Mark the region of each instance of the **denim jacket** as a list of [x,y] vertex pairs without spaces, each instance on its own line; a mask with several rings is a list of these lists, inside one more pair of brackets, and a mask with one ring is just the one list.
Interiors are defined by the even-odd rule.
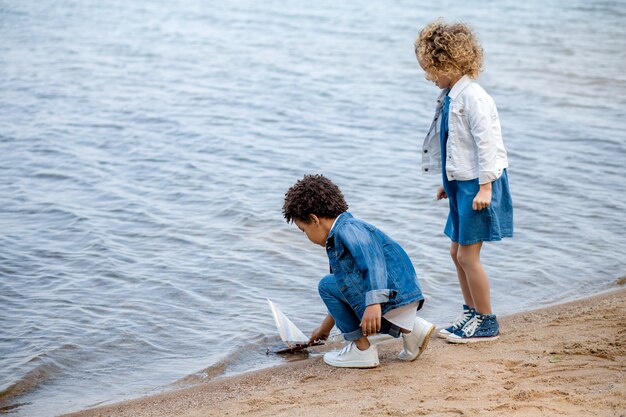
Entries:
[[450,108],[448,120],[449,130],[446,151],[447,156],[446,165],[446,173],[448,181],[457,180],[470,180],[478,178],[480,184],[491,182],[499,178],[503,169],[508,167],[507,153],[503,143],[499,118],[495,102],[479,85],[467,76],[463,76],[450,90],[444,89],[437,100],[435,116],[423,144],[422,153],[422,172],[439,174],[441,170],[440,126],[441,122],[440,116],[443,104],[443,99],[447,93],[450,98]]
[[363,315],[366,306],[381,303],[382,314],[400,306],[424,299],[411,261],[400,245],[374,226],[355,218],[348,212],[344,212],[338,217],[327,238],[326,247],[331,269],[342,293],[359,317]]

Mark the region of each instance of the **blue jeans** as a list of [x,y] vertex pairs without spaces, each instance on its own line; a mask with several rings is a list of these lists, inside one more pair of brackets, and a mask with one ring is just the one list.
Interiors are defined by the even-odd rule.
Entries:
[[[345,340],[350,341],[355,341],[363,336],[363,332],[360,326],[361,319],[347,301],[340,290],[335,277],[333,274],[329,274],[320,280],[318,287],[319,293],[335,323],[336,327],[341,331]],[[396,338],[400,336],[401,332],[400,328],[387,320],[383,317],[381,323],[381,329],[380,333],[388,334]]]

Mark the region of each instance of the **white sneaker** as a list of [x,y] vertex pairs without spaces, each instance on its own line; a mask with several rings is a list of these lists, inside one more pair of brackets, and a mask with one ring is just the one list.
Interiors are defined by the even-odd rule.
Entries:
[[404,349],[399,353],[398,358],[405,361],[412,361],[421,355],[427,346],[431,336],[435,329],[434,325],[419,317],[416,317],[412,331],[407,334],[402,334]]
[[324,362],[332,366],[350,368],[371,368],[379,365],[377,346],[371,343],[369,348],[363,351],[359,350],[354,342],[349,342],[344,348],[339,351],[327,352],[324,356]]

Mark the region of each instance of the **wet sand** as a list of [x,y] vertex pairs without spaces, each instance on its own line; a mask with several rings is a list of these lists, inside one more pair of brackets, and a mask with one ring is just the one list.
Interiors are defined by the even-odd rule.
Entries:
[[424,354],[414,362],[406,363],[394,358],[401,347],[401,340],[392,340],[379,344],[381,366],[367,370],[332,368],[324,364],[321,357],[201,384],[192,387],[75,413],[70,416],[290,416],[506,416],[626,416],[626,288],[616,291],[569,303],[506,317],[501,320],[502,336],[498,341],[472,345],[452,345],[434,337]]

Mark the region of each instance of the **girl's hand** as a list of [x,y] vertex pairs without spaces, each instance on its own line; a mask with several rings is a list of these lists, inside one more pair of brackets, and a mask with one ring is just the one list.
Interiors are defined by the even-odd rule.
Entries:
[[381,320],[382,316],[381,311],[381,304],[373,304],[367,306],[363,315],[361,325],[363,332],[363,336],[371,335],[375,334],[380,331],[381,327]]
[[473,201],[472,206],[473,210],[477,210],[478,211],[488,207],[490,204],[492,196],[492,187],[490,182],[486,184],[481,184],[478,192]]
[[436,194],[437,200],[446,199],[447,199],[447,194],[446,194],[444,189],[443,186],[439,186]]

